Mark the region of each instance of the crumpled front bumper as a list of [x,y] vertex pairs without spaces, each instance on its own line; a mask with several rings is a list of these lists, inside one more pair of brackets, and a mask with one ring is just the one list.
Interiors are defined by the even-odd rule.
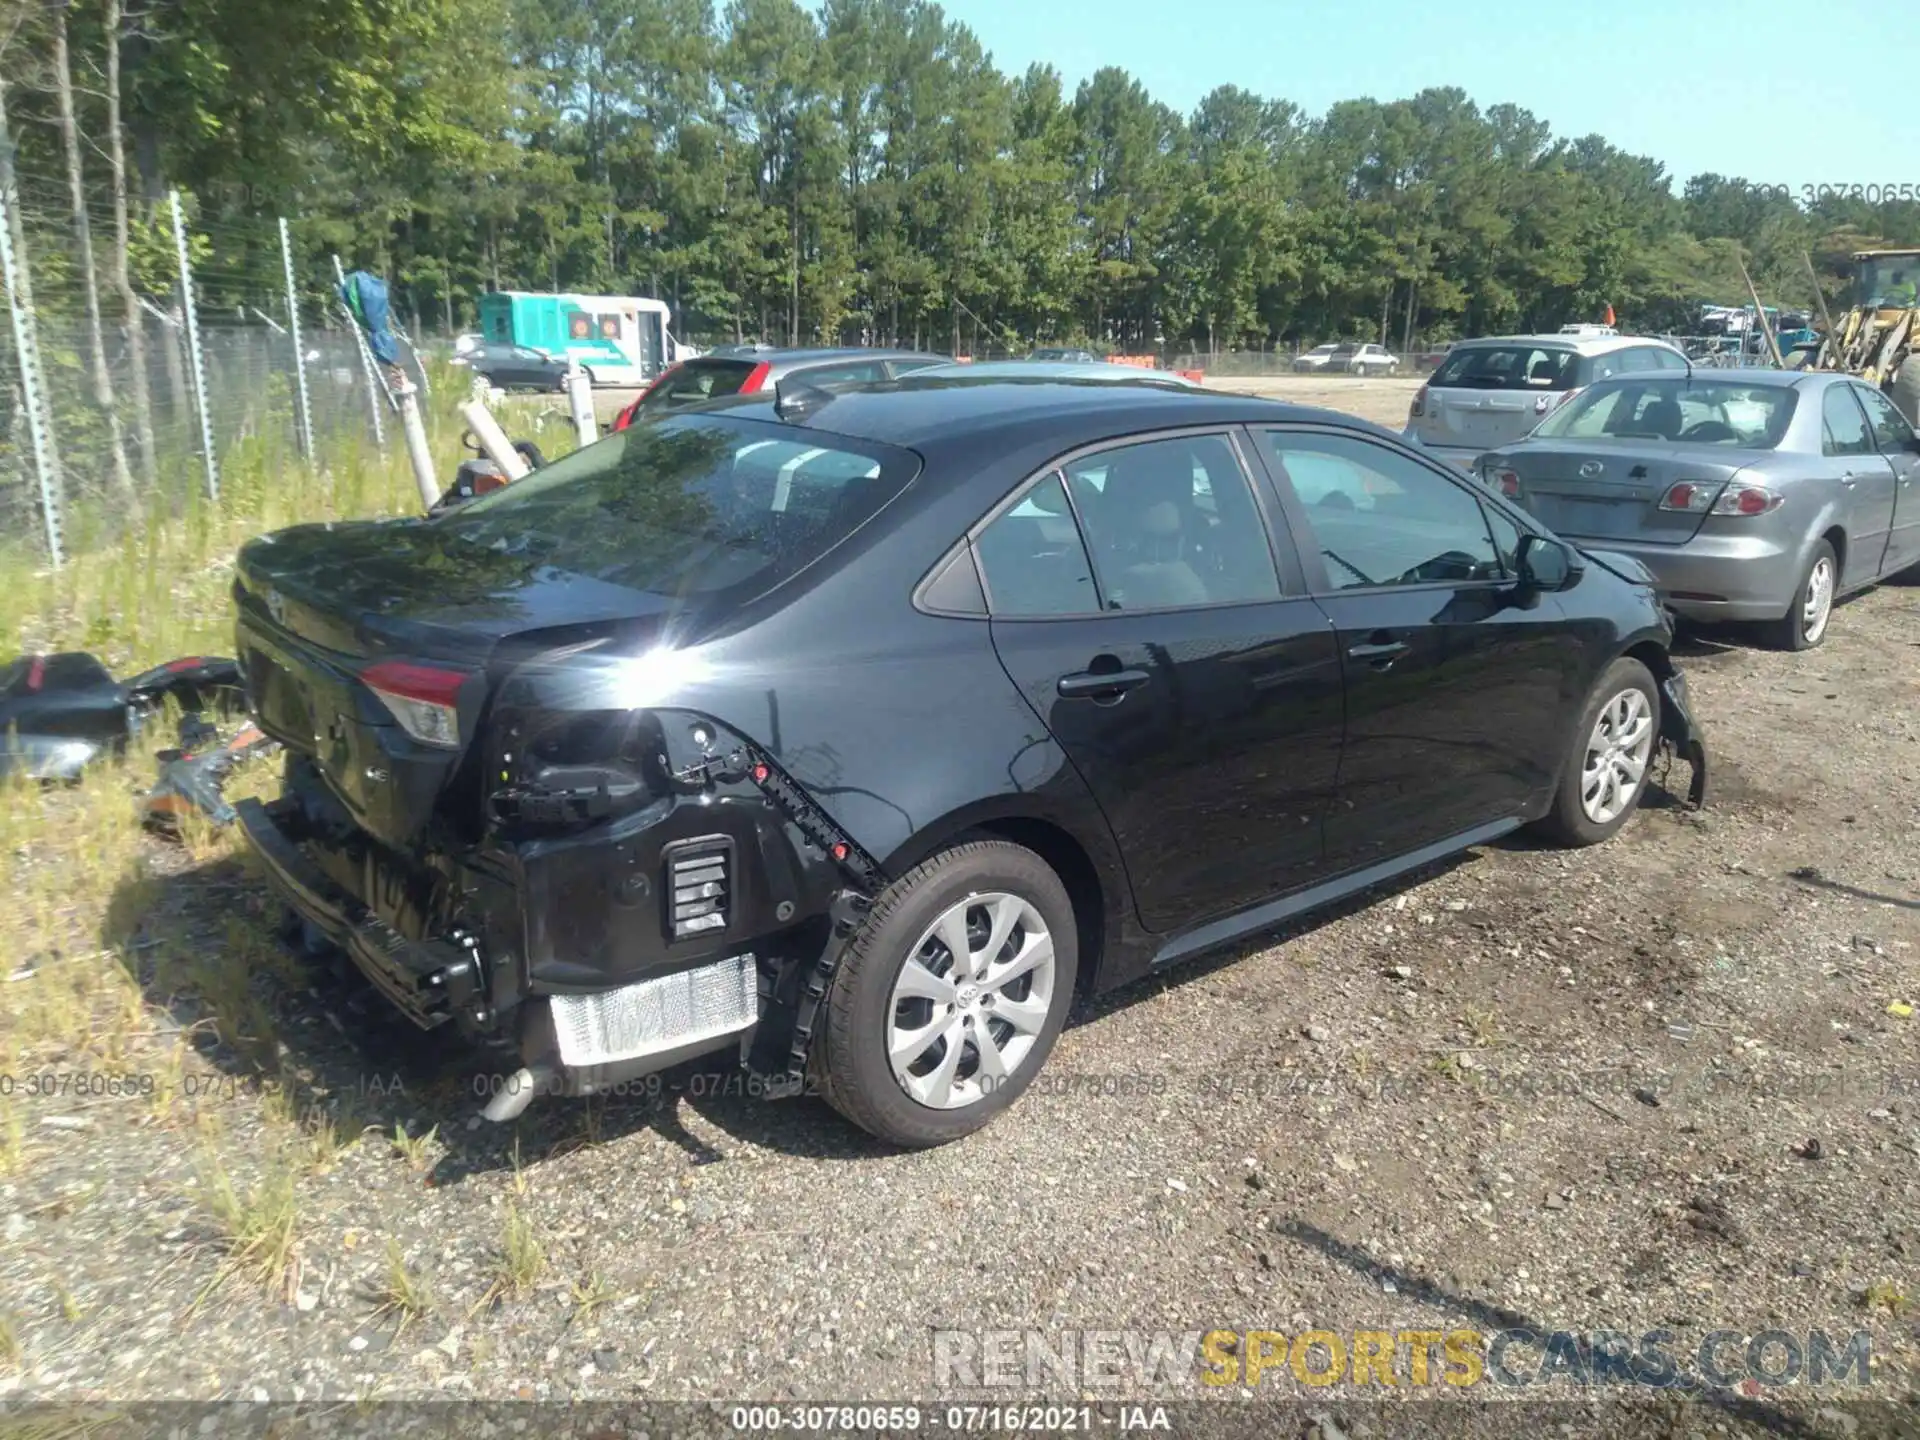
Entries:
[[1705,806],[1709,791],[1709,768],[1703,733],[1691,710],[1689,691],[1684,674],[1676,670],[1660,681],[1661,700],[1659,733],[1661,740],[1690,765],[1692,776],[1687,796],[1688,807],[1697,810]]

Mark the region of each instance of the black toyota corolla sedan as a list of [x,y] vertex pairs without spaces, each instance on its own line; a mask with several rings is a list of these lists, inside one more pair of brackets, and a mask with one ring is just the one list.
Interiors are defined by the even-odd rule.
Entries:
[[1577,846],[1608,839],[1636,809],[1657,748],[1687,755],[1700,801],[1706,765],[1661,607],[1633,560],[1569,548],[1499,496],[1411,451],[1389,432],[1339,415],[1224,394],[1067,381],[947,378],[831,393],[797,385],[625,430],[440,518],[297,527],[250,542],[238,559],[236,640],[256,718],[290,753],[283,798],[239,806],[247,835],[312,941],[332,941],[420,1027],[450,1024],[514,1054],[487,1114],[509,1119],[539,1092],[590,1093],[725,1048],[770,1092],[816,1088],[848,1118],[894,1143],[928,1146],[967,1134],[1013,1103],[1044,1063],[1073,1003],[1525,825]]

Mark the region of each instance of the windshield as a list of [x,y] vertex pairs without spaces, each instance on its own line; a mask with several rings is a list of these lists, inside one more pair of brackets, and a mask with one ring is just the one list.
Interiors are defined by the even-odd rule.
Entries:
[[1684,377],[1670,378],[1632,378],[1598,383],[1541,424],[1534,433],[1537,438],[1590,441],[1633,440],[1770,449],[1782,439],[1793,413],[1797,391],[1783,386],[1745,384]]
[[1446,387],[1558,392],[1576,388],[1579,354],[1571,348],[1522,344],[1501,344],[1454,348],[1429,382],[1433,387]]
[[1914,306],[1920,299],[1920,253],[1869,257],[1857,261],[1857,303],[1867,306]]
[[662,594],[711,596],[727,590],[743,601],[778,585],[822,557],[893,499],[916,474],[919,462],[910,452],[854,444],[834,436],[831,448],[817,444],[818,436],[772,423],[705,415],[673,417],[656,425],[625,429],[432,521],[453,536],[523,563],[547,565],[598,580]]

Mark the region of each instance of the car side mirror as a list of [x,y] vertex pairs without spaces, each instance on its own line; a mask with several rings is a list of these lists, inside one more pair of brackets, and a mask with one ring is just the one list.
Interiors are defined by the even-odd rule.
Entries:
[[1540,592],[1555,592],[1567,589],[1577,580],[1583,569],[1577,562],[1571,549],[1559,540],[1533,534],[1522,535],[1516,561],[1519,582],[1523,589]]

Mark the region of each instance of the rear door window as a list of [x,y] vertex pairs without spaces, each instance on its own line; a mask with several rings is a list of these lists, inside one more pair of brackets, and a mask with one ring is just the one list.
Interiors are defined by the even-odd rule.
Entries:
[[1865,415],[1851,393],[1852,386],[1835,385],[1828,388],[1823,401],[1823,453],[1828,456],[1850,456],[1871,454],[1875,450]]
[[992,614],[1005,618],[1033,618],[1096,613],[1100,607],[1090,561],[1060,475],[1057,471],[1033,486],[1021,500],[985,527],[974,543]]
[[1560,392],[1586,382],[1579,376],[1578,353],[1569,348],[1520,344],[1457,346],[1436,371],[1430,383],[1433,387]]
[[1278,599],[1280,591],[1274,563],[1248,480],[1229,441],[1222,435],[1195,435],[1147,441],[1104,450],[1068,465],[1064,471],[1076,510],[1082,518],[1107,610],[1140,610]]
[[1866,410],[1874,439],[1881,452],[1891,456],[1911,453],[1915,432],[1899,411],[1883,393],[1859,387],[1848,387],[1854,390],[1855,397]]

